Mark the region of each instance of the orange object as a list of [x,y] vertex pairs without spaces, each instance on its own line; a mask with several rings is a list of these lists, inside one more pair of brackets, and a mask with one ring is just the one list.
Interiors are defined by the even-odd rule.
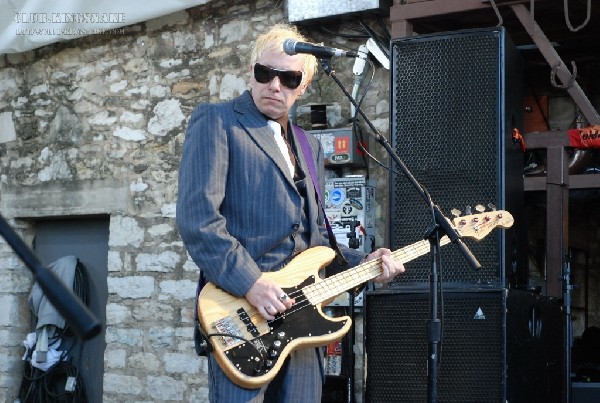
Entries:
[[521,150],[524,152],[526,151],[526,145],[524,137],[521,134],[517,128],[514,128],[513,130],[512,139],[515,144],[516,142],[520,143]]

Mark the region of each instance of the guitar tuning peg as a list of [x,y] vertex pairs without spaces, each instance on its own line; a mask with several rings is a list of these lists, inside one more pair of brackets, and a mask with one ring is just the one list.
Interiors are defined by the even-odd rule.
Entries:
[[488,207],[491,209],[489,210],[496,211],[496,206],[492,203],[488,203]]
[[471,215],[472,213],[471,206],[467,205],[465,209],[465,212],[467,215]]
[[475,206],[475,210],[480,213],[484,212],[486,210],[484,206],[480,204],[479,204]]
[[455,208],[451,210],[451,214],[455,217],[459,217],[461,215],[461,211],[457,209],[455,209]]

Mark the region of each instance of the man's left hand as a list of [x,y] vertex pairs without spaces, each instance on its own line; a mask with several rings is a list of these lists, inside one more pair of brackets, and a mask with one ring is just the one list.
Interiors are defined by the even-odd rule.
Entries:
[[390,282],[398,275],[405,272],[404,265],[400,261],[393,258],[392,253],[389,249],[385,248],[380,248],[365,257],[365,262],[381,258],[381,263],[382,273],[371,281],[379,283],[385,283]]

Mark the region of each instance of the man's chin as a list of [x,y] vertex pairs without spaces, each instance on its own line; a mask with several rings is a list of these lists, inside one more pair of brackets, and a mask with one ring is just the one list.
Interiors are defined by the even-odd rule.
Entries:
[[277,120],[284,116],[280,110],[266,109],[260,111],[266,116],[273,120]]

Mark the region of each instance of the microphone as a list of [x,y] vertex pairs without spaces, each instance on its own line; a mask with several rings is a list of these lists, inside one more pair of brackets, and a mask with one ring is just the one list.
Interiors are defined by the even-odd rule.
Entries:
[[299,53],[306,54],[310,54],[318,58],[329,58],[333,56],[348,57],[354,58],[359,57],[358,53],[346,51],[340,49],[327,47],[303,42],[298,42],[289,38],[283,41],[283,46],[284,52],[288,55],[295,55]]

